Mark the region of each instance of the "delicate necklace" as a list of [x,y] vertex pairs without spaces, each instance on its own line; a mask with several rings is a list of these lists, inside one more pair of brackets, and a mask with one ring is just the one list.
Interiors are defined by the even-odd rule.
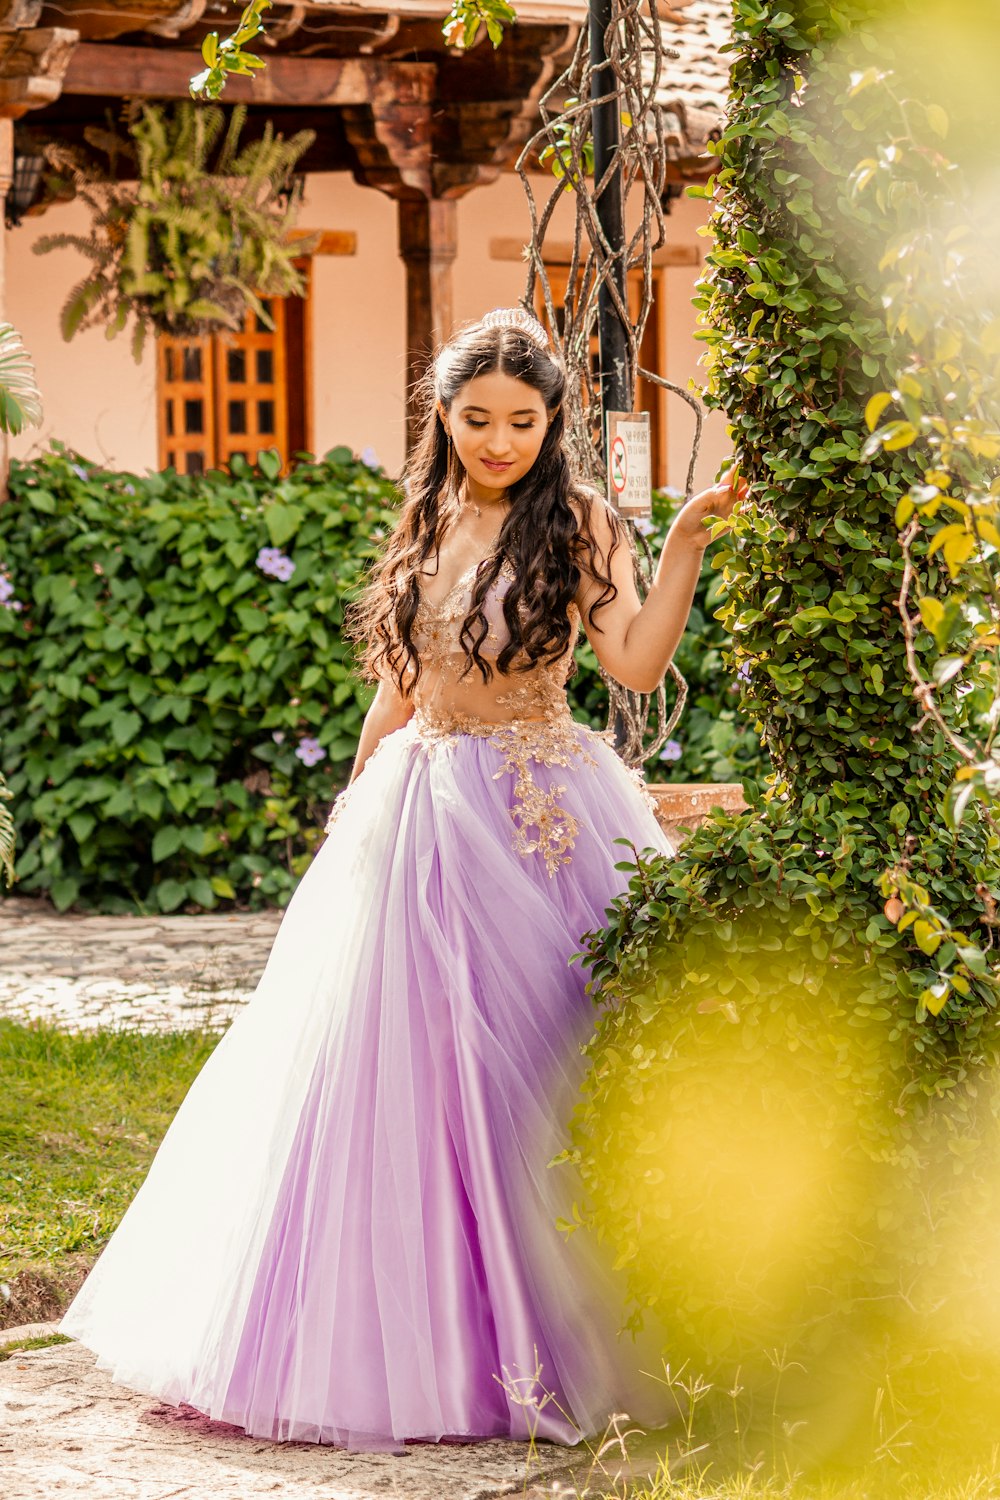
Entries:
[[[481,519],[483,514],[483,508],[481,504],[474,501],[470,498],[467,488],[464,484],[457,495],[459,510],[471,510],[477,518]],[[499,508],[507,503],[504,499],[487,504],[490,511],[495,507]]]

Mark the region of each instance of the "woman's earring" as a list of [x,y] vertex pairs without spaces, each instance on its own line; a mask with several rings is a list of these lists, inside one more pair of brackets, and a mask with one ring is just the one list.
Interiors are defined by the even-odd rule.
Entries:
[[457,494],[460,480],[459,465],[450,430],[446,429],[447,447],[447,483],[449,492],[453,495]]

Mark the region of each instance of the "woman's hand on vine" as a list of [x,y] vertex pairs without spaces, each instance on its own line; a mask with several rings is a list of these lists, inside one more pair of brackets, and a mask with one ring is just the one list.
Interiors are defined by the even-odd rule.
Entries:
[[748,483],[735,465],[726,470],[715,485],[701,492],[685,503],[677,515],[672,528],[681,533],[686,540],[700,551],[704,551],[713,535],[707,522],[728,521],[736,505],[747,493]]

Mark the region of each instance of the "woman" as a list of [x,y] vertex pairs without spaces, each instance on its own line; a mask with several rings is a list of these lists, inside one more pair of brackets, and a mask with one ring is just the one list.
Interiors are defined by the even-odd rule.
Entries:
[[711,516],[728,516],[737,494],[726,481],[689,502],[675,519],[648,596],[640,606],[623,529],[608,505],[573,482],[563,445],[564,372],[537,321],[518,309],[493,312],[440,350],[428,381],[425,432],[410,466],[401,518],[355,616],[377,692],[364,725],[351,783],[335,804],[328,837],[291,901],[258,988],[190,1088],[133,1203],[59,1327],[92,1347],[114,1379],[270,1438],[391,1447],[407,1440],[532,1435],[570,1443],[601,1428],[611,1410],[644,1408],[635,1348],[616,1344],[615,1293],[581,1236],[562,1237],[555,1220],[572,1215],[571,1167],[550,1169],[581,1077],[580,1045],[592,1027],[584,973],[568,961],[622,885],[614,839],[667,849],[640,785],[602,736],[572,721],[564,692],[580,621],[604,667],[629,688],[649,693],[661,679],[686,623]]

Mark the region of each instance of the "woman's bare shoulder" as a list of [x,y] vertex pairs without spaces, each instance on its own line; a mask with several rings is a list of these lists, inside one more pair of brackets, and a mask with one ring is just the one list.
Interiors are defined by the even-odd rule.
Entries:
[[596,486],[577,482],[569,501],[576,517],[580,534],[604,550],[621,536],[621,522],[617,511]]

